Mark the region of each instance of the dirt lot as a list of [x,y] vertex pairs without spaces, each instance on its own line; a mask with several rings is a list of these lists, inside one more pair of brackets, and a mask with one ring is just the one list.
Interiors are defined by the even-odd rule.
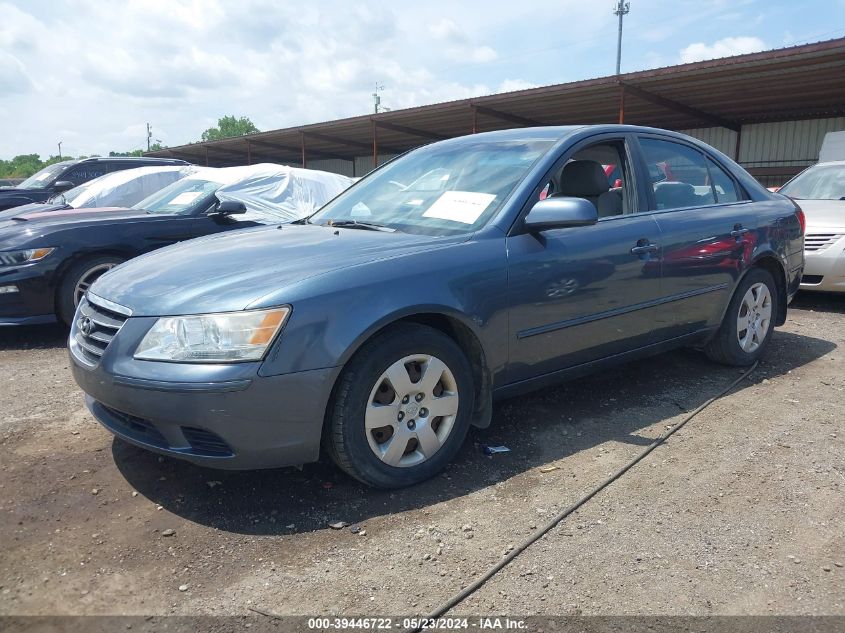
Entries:
[[[461,455],[445,475],[416,488],[392,493],[367,490],[324,463],[293,469],[247,473],[212,471],[158,457],[116,441],[91,418],[69,373],[62,331],[55,327],[0,331],[0,541],[0,614],[244,614],[251,606],[279,614],[407,614],[426,612],[473,579],[537,527],[738,376],[738,370],[716,366],[694,351],[680,351],[497,405],[491,430],[473,431]],[[845,297],[803,295],[794,302],[787,325],[776,333],[769,355],[747,382],[700,415],[621,479],[522,555],[453,613],[576,614],[845,614]],[[512,452],[486,457],[478,449],[481,443],[509,446]],[[359,534],[327,527],[336,520],[360,526]]]

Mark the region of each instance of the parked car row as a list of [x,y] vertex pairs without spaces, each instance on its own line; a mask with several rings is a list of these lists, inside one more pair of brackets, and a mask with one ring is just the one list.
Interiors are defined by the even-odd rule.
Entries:
[[166,165],[189,166],[184,160],[138,157],[94,157],[90,158],[64,161],[49,165],[15,186],[0,188],[0,211],[25,204],[44,202],[56,194],[61,193],[86,182],[112,172],[144,166],[162,166]]
[[[58,312],[71,322],[69,343],[72,371],[94,416],[114,435],[145,449],[217,468],[269,468],[315,461],[323,450],[346,472],[368,485],[391,488],[416,483],[438,473],[457,453],[470,426],[488,426],[495,400],[614,364],[681,346],[697,346],[717,362],[740,366],[754,363],[767,349],[773,328],[785,322],[788,303],[798,289],[804,265],[804,214],[792,199],[768,191],[728,157],[691,137],[655,129],[607,125],[506,130],[447,140],[416,149],[380,167],[329,201],[301,181],[318,211],[296,218],[300,210],[282,213],[273,224],[234,231],[250,207],[217,178],[199,170],[140,203],[118,223],[110,212],[82,213],[71,222],[44,221],[41,214],[0,224],[0,251],[14,259],[0,271],[0,285],[23,283],[27,266],[55,267],[33,285],[64,278]],[[117,261],[94,260],[100,271],[85,279],[57,274],[64,250],[105,258],[93,235],[119,231],[109,242],[132,245],[126,257],[172,243],[100,274]],[[258,198],[275,189],[256,175],[254,193]],[[27,226],[25,239],[7,223]],[[19,264],[34,253],[41,263]]]
[[[251,167],[197,168],[192,166],[146,167],[108,174],[55,197],[45,210],[42,205],[30,204],[0,212],[0,325],[40,324],[60,320],[69,325],[81,297],[98,277],[126,260],[164,246],[200,236],[270,223],[289,222],[309,215],[352,183],[350,178],[324,172],[262,163]],[[147,194],[127,208],[115,208],[116,202],[129,203]],[[96,203],[110,206],[91,208]]]

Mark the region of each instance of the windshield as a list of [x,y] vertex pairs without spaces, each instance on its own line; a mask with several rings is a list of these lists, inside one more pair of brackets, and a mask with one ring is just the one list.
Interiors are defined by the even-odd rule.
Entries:
[[106,174],[70,189],[62,193],[58,193],[50,198],[49,202],[58,204],[63,203],[75,208],[79,208],[86,198],[86,193],[98,182],[109,177],[109,174]]
[[780,189],[779,193],[798,199],[837,200],[845,199],[845,163],[832,165],[820,165],[809,168],[790,181]]
[[186,178],[172,184],[140,201],[131,207],[135,209],[144,210],[150,213],[185,215],[192,215],[210,206],[215,192],[221,187],[223,183],[205,179]]
[[51,185],[59,174],[68,166],[65,164],[59,163],[55,163],[44,168],[22,182],[17,187],[23,189],[44,189]]
[[430,145],[414,151],[386,165],[335,199],[310,218],[310,222],[319,224],[353,222],[382,225],[404,232],[437,235],[457,234],[477,230],[490,220],[514,188],[525,176],[533,165],[556,141],[549,139],[523,139],[503,141],[480,140]]

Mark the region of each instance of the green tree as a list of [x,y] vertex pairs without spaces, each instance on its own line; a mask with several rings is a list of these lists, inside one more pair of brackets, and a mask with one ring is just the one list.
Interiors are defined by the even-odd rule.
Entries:
[[224,116],[218,120],[218,127],[211,127],[202,133],[202,141],[210,141],[260,132],[249,118],[245,117],[236,118],[235,116]]

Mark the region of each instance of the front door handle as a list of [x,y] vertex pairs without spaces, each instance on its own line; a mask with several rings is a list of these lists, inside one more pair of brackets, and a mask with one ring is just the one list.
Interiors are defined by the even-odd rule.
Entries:
[[730,233],[732,237],[740,237],[750,231],[750,229],[745,228],[740,224],[735,224],[733,229]]
[[631,249],[630,253],[637,255],[652,253],[659,251],[659,245],[651,243],[646,240],[640,240],[637,245]]

